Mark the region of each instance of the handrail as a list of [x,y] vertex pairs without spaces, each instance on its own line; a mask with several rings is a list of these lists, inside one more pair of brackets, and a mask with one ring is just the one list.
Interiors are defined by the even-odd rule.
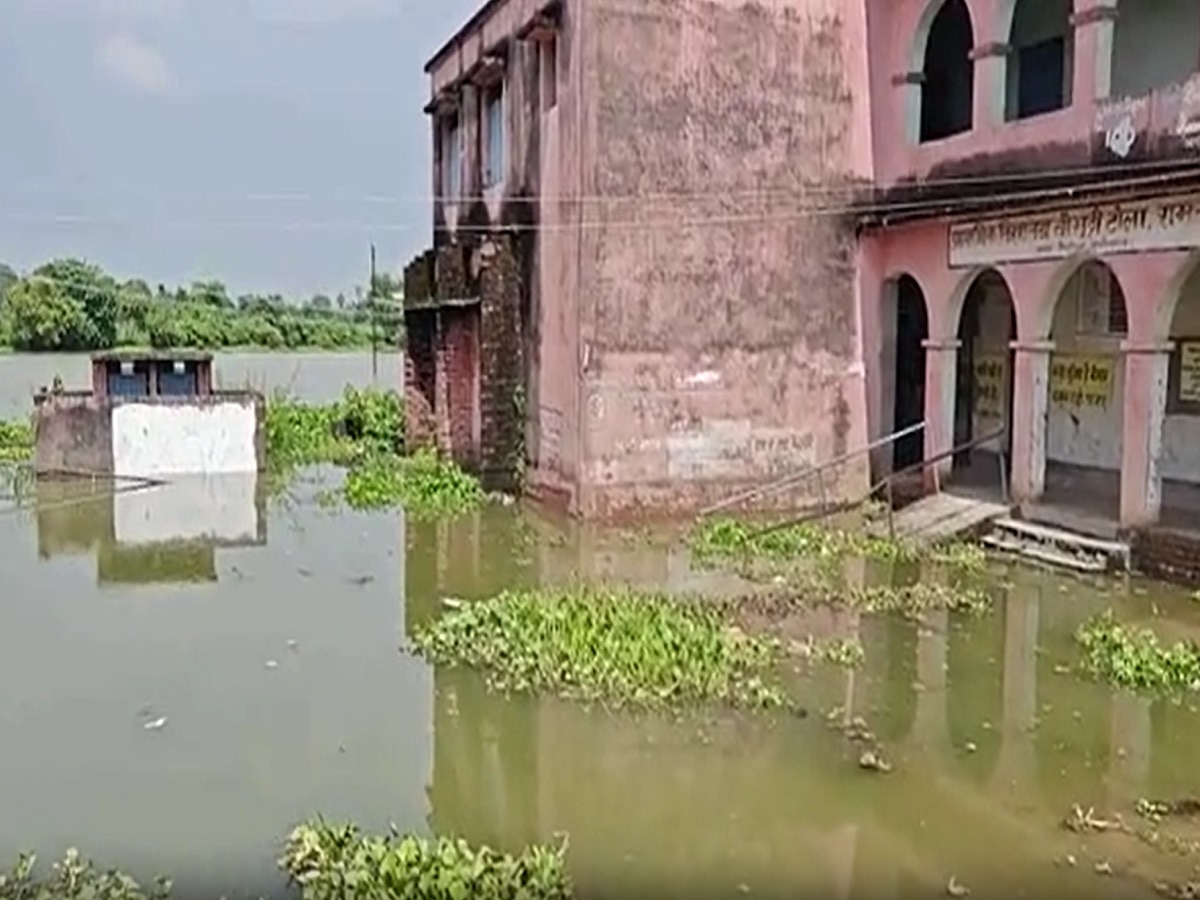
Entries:
[[838,466],[909,435],[926,429],[926,422],[923,421],[894,432],[857,449],[843,454],[818,466],[809,466],[797,472],[792,473],[766,485],[733,496],[710,506],[700,511],[697,517],[701,518],[742,503],[748,500],[769,496],[795,486],[809,478],[818,476],[829,469]]
[[[846,501],[827,508],[824,502],[815,510],[809,510],[797,517],[767,526],[751,534],[752,539],[809,521],[824,519],[830,514],[855,508],[871,498],[883,487],[888,487],[888,498],[889,534],[893,534],[891,486],[895,478],[921,470],[965,451],[1005,436],[1006,429],[1002,428],[973,439],[890,473],[871,486],[866,495],[860,501]],[[1003,450],[999,453],[1002,493],[1006,500],[1008,493]]]

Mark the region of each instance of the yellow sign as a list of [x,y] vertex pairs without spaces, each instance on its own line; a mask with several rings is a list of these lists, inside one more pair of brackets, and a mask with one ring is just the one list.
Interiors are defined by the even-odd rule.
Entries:
[[992,354],[984,353],[976,356],[974,362],[974,405],[976,416],[998,420],[1003,419],[1004,385],[1006,361],[1002,354]]
[[1115,371],[1115,358],[1107,356],[1070,356],[1056,355],[1051,357],[1050,370],[1050,400],[1052,405],[1062,407],[1106,409],[1110,403]]
[[1200,342],[1181,342],[1180,346],[1179,391],[1179,400],[1185,402],[1200,402]]

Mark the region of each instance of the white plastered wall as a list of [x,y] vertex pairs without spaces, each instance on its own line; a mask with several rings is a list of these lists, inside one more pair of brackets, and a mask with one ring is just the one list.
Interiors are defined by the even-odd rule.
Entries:
[[[1007,289],[1003,282],[981,282],[979,288],[982,292],[979,302],[979,334],[974,338],[973,357],[977,360],[992,356],[1002,363],[1000,418],[980,412],[978,401],[972,413],[973,427],[972,434],[978,437],[1002,428],[1010,418],[1009,406],[1011,402],[1007,389],[1009,374],[1009,344],[1012,339],[1011,330],[1012,309]],[[1000,449],[995,440],[983,445],[984,449],[995,451]]]
[[158,477],[185,474],[217,475],[256,472],[258,468],[256,447],[257,411],[252,401],[227,401],[214,403],[169,405],[122,403],[113,408],[111,424],[114,474],[118,477]]

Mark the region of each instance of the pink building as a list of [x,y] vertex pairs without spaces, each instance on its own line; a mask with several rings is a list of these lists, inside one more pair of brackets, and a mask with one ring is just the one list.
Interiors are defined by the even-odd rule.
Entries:
[[[1108,518],[1130,531],[1161,522],[1200,525],[1200,74],[1200,2],[1181,0],[867,0],[874,171],[881,201],[862,232],[860,247],[864,353],[868,366],[869,433],[880,436],[910,422],[926,421],[925,456],[1004,429],[1003,438],[946,466],[946,475],[967,482],[995,476],[999,462],[985,452],[1003,450],[1014,497],[1029,509],[1066,508]],[[919,458],[922,447],[899,447],[898,459]],[[896,460],[882,452],[874,463],[884,469]]]
[[[432,441],[500,483],[525,473],[528,490],[586,517],[687,512],[866,444],[867,414],[857,287],[856,222],[847,211],[856,193],[870,190],[872,140],[867,94],[866,9],[836,0],[559,0],[489,0],[427,64],[434,153],[434,242],[406,271],[410,441]],[[765,499],[775,505],[860,497],[868,488],[867,461],[863,457],[824,479]]]

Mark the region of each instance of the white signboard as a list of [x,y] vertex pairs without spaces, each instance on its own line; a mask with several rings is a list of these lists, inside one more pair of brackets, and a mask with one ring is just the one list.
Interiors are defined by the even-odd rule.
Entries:
[[1180,196],[1077,207],[1048,213],[989,218],[952,224],[949,229],[949,263],[952,268],[995,265],[1005,263],[1066,258],[1077,253],[1108,254],[1200,247],[1200,193]]

